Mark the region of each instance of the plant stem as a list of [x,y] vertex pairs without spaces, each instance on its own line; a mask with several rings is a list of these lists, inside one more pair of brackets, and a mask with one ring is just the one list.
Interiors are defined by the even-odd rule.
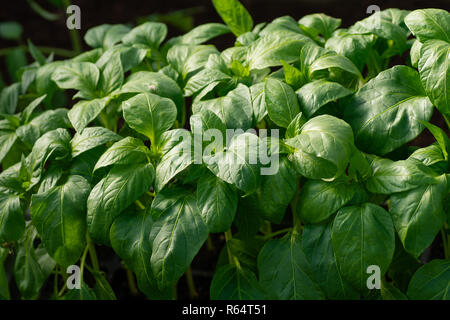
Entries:
[[141,210],[145,210],[146,209],[144,205],[138,200],[136,200],[136,203]]
[[300,188],[298,188],[291,202],[291,208],[293,219],[293,231],[297,232],[301,232],[301,229],[302,227],[300,219],[298,218],[297,211],[297,205],[298,199],[300,192]]
[[139,292],[136,286],[136,285],[133,273],[132,272],[127,266],[125,263],[122,263],[123,266],[126,272],[127,276],[128,285],[131,293],[134,296],[138,296],[139,294]]
[[194,279],[193,279],[191,267],[189,266],[185,273],[185,275],[187,283],[189,290],[189,294],[191,299],[196,299],[198,296],[198,294],[195,287]]
[[443,227],[441,230],[441,234],[442,240],[444,251],[444,255],[445,259],[449,259],[450,258],[449,255],[450,254],[448,246],[446,233]]
[[207,240],[207,247],[208,251],[210,251],[214,252],[215,250],[215,248],[210,235],[209,233]]
[[[73,50],[74,50],[76,54],[80,54],[82,50],[81,41],[80,35],[77,29],[72,29],[70,30],[70,34]],[[71,1],[69,0],[62,0],[62,3],[65,8],[69,7],[71,5]]]
[[442,114],[443,117],[446,123],[448,128],[450,129],[450,120],[449,116],[448,116],[444,114]]
[[232,237],[232,235],[231,228],[224,233],[225,235],[227,251],[229,259],[230,264],[235,264],[234,256],[233,255],[229,247],[229,241],[231,241]]
[[87,239],[87,243],[89,248],[89,252],[92,265],[95,271],[100,272],[100,268],[94,244],[88,233],[87,233],[86,237]]
[[272,238],[278,235],[289,232],[294,228],[284,228],[286,229],[282,229],[269,234],[263,237],[263,240],[267,240]]

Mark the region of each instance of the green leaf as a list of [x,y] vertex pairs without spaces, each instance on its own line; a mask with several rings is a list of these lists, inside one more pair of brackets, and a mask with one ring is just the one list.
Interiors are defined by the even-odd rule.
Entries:
[[390,215],[382,208],[376,205],[370,203],[366,203],[359,206],[355,206],[345,207],[339,210],[332,227],[332,243],[340,271],[344,278],[351,283],[353,287],[363,294],[368,291],[366,283],[369,276],[367,272],[367,268],[372,265],[379,266],[381,273],[380,277],[385,273],[392,259],[395,246],[394,227]]
[[271,240],[265,244],[258,256],[258,267],[261,286],[265,288],[269,299],[294,300],[317,299],[324,299],[324,295],[320,289],[314,278],[313,271],[302,249],[302,243],[300,235],[294,232],[287,235],[281,239]]
[[336,82],[331,82],[323,79],[321,80],[316,80],[307,84],[303,86],[296,92],[299,100],[301,109],[308,118],[312,117],[320,108],[324,106],[328,103],[335,101],[349,95],[353,92]]
[[258,201],[256,194],[251,194],[247,196],[239,198],[238,205],[237,213],[234,221],[233,222],[237,228],[239,233],[240,237],[247,241],[247,240],[254,239],[260,228],[263,223],[263,218],[260,211],[258,206],[254,206]]
[[107,102],[107,97],[102,99],[97,99],[86,101],[81,101],[77,103],[69,110],[68,115],[70,121],[77,132],[81,132],[85,127],[97,117],[106,106]]
[[44,247],[57,263],[63,266],[68,266],[74,264],[80,257],[85,246],[86,222],[86,203],[90,190],[90,186],[86,179],[79,176],[70,176],[68,180],[62,185],[54,187],[43,193],[33,195],[30,208],[30,212],[33,224],[36,228],[42,240]]
[[113,46],[121,40],[130,30],[130,28],[126,26],[121,24],[115,25],[104,24],[89,29],[86,33],[84,37],[85,42],[92,48],[109,48]]
[[267,219],[278,224],[283,220],[287,207],[291,201],[297,189],[298,176],[291,162],[285,157],[279,158],[278,169],[275,174],[263,175],[262,178],[261,188],[257,192],[259,201],[258,202],[258,206],[261,210],[261,214]]
[[293,138],[301,133],[301,129],[306,122],[307,120],[304,115],[300,111],[295,117],[288,126],[286,130],[285,137],[287,139]]
[[95,279],[94,293],[98,300],[117,300],[115,293],[106,279],[104,274],[103,272],[99,272],[93,271],[93,275]]
[[348,203],[355,195],[356,191],[359,187],[357,184],[348,182],[344,179],[338,179],[338,180],[327,182],[319,180],[308,180],[303,186],[301,190],[298,202],[297,212],[301,220],[307,223],[319,223],[324,221]]
[[232,32],[237,36],[252,30],[253,26],[253,21],[251,16],[243,5],[237,0],[211,0],[216,10],[221,17],[223,21],[227,24]]
[[33,244],[37,234],[35,228],[30,225],[27,229],[24,236],[18,245],[14,267],[14,277],[18,288],[21,294],[23,299],[35,299],[48,277],[51,273],[56,264],[42,247],[35,249]]
[[106,152],[102,154],[95,166],[94,171],[107,166],[114,165],[128,165],[135,164],[144,163],[149,160],[150,155],[150,151],[144,144],[141,140],[131,137],[127,137],[113,144]]
[[353,134],[349,125],[342,120],[328,115],[323,115],[313,118],[304,124],[299,135],[286,141],[286,143],[294,148],[294,152],[288,156],[293,163],[298,173],[308,178],[315,179],[326,179],[333,180],[344,172],[347,166],[354,149],[353,140]]
[[298,99],[293,89],[285,83],[279,80],[272,78],[268,78],[265,82],[264,90],[265,102],[269,117],[275,124],[286,128],[300,111]]
[[299,53],[302,46],[311,40],[305,36],[301,35],[301,34],[289,31],[282,31],[278,32],[274,32],[266,34],[251,44],[246,51],[247,53],[245,59],[248,64],[250,69],[262,69],[267,67],[278,66],[282,65],[282,60],[287,63],[291,63],[299,60]]
[[144,164],[146,163],[133,166],[123,165],[118,165],[113,167],[106,177],[101,180],[92,190],[87,201],[87,223],[89,232],[93,240],[102,244],[109,244],[109,234],[110,228],[116,217],[125,209],[133,203],[152,186],[155,174],[152,164]]
[[0,113],[5,114],[14,114],[16,110],[21,86],[20,83],[15,83],[11,85],[2,89],[0,96]]
[[195,194],[193,195],[190,191],[176,188],[173,189],[169,188],[158,193],[152,204],[152,215],[154,222],[150,236],[150,241],[152,244],[151,266],[160,289],[166,288],[174,284],[183,274],[189,266],[208,236],[208,228],[204,223],[197,207]]
[[399,193],[392,194],[390,200],[390,212],[396,229],[406,251],[417,258],[433,241],[436,235],[442,227],[446,219],[443,209],[443,202],[446,196],[447,180],[444,174],[438,178],[438,183],[434,184],[426,184],[412,190]]
[[355,135],[355,142],[358,148],[368,153],[383,155],[414,139],[423,130],[423,126],[417,120],[429,121],[434,108],[424,91],[417,72],[413,69],[405,66],[396,66],[392,68],[382,72],[375,78],[366,83],[355,95],[345,102],[344,118],[353,128]]
[[249,133],[245,133],[236,135],[232,138],[230,143],[226,150],[218,151],[214,154],[210,155],[204,155],[204,161],[209,169],[218,177],[242,190],[247,193],[251,193],[257,189],[261,182],[260,171],[261,165],[259,157],[261,146],[265,144],[256,135]]
[[64,295],[63,300],[75,300],[79,301],[84,300],[97,300],[97,298],[95,292],[86,284],[82,281],[80,289],[75,289],[69,290],[69,292]]
[[123,102],[122,106],[125,120],[130,127],[140,133],[148,137],[151,141],[152,145],[158,145],[162,134],[171,128],[176,119],[177,111],[175,104],[171,100],[149,93],[143,93]]
[[210,232],[215,233],[224,232],[230,228],[236,214],[238,199],[238,194],[235,188],[221,179],[210,173],[207,173],[198,180],[197,191],[197,205],[204,221]]
[[394,162],[390,161],[384,163],[383,161],[377,160],[372,163],[373,174],[366,182],[366,186],[369,191],[373,193],[389,194],[406,191],[413,189],[420,186],[436,183],[436,174],[430,169],[417,160],[410,159],[408,160],[402,160]]
[[180,44],[178,43],[196,45],[202,44],[214,38],[219,36],[230,32],[230,28],[224,24],[218,23],[207,23],[198,26],[183,35],[179,37],[173,38],[168,42],[171,44]]
[[317,282],[325,294],[327,299],[359,299],[360,296],[342,276],[338,268],[335,252],[333,251],[331,235],[331,223],[327,224],[306,224],[303,228],[302,244],[304,253],[310,264],[310,267]]
[[121,39],[124,44],[132,45],[145,48],[152,48],[157,49],[166,37],[167,33],[167,28],[165,24],[157,22],[147,22],[134,28]]
[[416,37],[423,43],[428,40],[442,40],[450,43],[450,15],[448,11],[441,9],[420,9],[412,12],[405,17],[405,23],[414,35]]
[[10,132],[12,133],[8,133],[0,135],[0,163],[2,162],[9,152],[15,143],[17,139],[17,136],[15,132]]
[[130,269],[136,274],[137,282],[140,290],[145,293],[147,297],[155,299],[170,299],[172,294],[172,288],[166,289],[160,291],[157,286],[156,279],[153,273],[150,260],[152,252],[152,245],[149,241],[150,233],[153,225],[153,221],[151,215],[151,209],[141,211],[136,211],[132,210],[124,212],[116,219],[111,227],[110,233],[111,243],[114,250],[125,262]]
[[73,158],[83,153],[96,147],[104,144],[110,142],[114,142],[120,140],[121,138],[119,135],[105,128],[101,127],[89,127],[84,129],[81,133],[77,132],[74,136],[71,141],[72,151],[72,156]]
[[210,288],[210,296],[211,300],[263,300],[265,294],[255,275],[252,271],[238,267],[229,264],[222,267],[215,272]]
[[391,283],[385,282],[387,281],[382,281],[381,286],[381,295],[384,301],[385,300],[408,300],[407,296],[404,294],[397,288]]
[[323,36],[326,40],[331,37],[333,33],[341,24],[341,19],[334,18],[325,14],[320,13],[317,13],[304,16],[298,21],[299,24],[308,28],[308,30],[313,30],[313,35],[316,36],[319,34]]
[[43,65],[46,64],[46,59],[45,57],[39,49],[28,39],[28,49],[30,53],[33,58],[39,65]]
[[71,62],[58,66],[50,78],[61,88],[66,89],[73,89],[80,90],[83,98],[90,99],[96,98],[96,92],[97,84],[100,78],[100,71],[93,63],[85,62]]
[[450,89],[450,66],[448,62],[450,53],[450,43],[439,40],[426,41],[421,47],[420,52],[420,57],[418,63],[418,67],[421,81],[426,92],[430,99],[440,112],[447,115],[450,115],[450,99],[449,95]]
[[409,285],[407,295],[414,300],[449,300],[450,298],[448,289],[450,282],[450,263],[449,259],[443,260],[436,259],[422,266],[414,275]]
[[116,53],[111,56],[109,60],[104,66],[100,68],[100,75],[98,85],[98,90],[102,96],[106,96],[113,92],[121,87],[124,81],[124,72],[121,61],[120,57],[120,53]]
[[161,154],[161,158],[156,168],[155,189],[158,191],[162,190],[167,183],[179,173],[190,166],[194,160],[192,149],[192,137],[190,132],[184,129],[176,129],[165,132],[161,137],[160,145],[156,147]]
[[428,122],[419,120],[432,134],[438,143],[439,147],[440,147],[445,160],[449,159],[448,158],[448,153],[450,150],[450,140],[445,132],[439,127],[432,124]]
[[19,240],[22,236],[25,230],[25,219],[24,214],[21,207],[20,200],[19,196],[14,195],[10,194],[6,194],[0,193],[0,242],[11,242]]

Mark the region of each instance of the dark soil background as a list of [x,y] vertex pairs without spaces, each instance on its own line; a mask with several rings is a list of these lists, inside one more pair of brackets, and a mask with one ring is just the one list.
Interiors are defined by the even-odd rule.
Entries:
[[[152,1],[134,0],[73,0],[72,4],[78,5],[81,9],[81,36],[91,27],[106,23],[126,23],[135,24],[146,16],[153,20],[166,22],[169,26],[169,37],[181,34],[191,27],[208,22],[219,22],[220,18],[209,0],[156,0]],[[412,10],[422,8],[442,8],[450,11],[450,0],[301,0],[241,0],[251,14],[255,23],[270,21],[279,16],[289,15],[297,19],[307,14],[321,12],[342,19],[342,27],[347,27],[368,16],[366,12],[368,6],[377,5],[382,9],[395,8]],[[17,21],[24,27],[23,40],[30,39],[35,45],[71,49],[71,42],[65,19],[65,10],[55,7],[49,1],[37,0],[38,4],[49,11],[61,15],[57,21],[47,21],[30,8],[26,0],[3,1],[1,2],[0,21]],[[213,251],[204,246],[192,263],[192,270],[198,293],[198,299],[209,299],[209,287],[219,254],[224,244],[223,235],[212,235]],[[133,295],[129,290],[126,272],[121,266],[120,260],[109,247],[97,247],[100,263],[119,299],[144,299],[143,294]],[[427,146],[435,140],[425,129],[422,134],[408,145]],[[424,255],[422,259],[440,258],[440,241],[438,236],[436,241]],[[219,49],[223,49],[234,44],[234,36],[226,35],[219,38],[214,42]],[[178,283],[178,298],[182,300],[189,299],[187,285],[183,276]],[[440,114],[436,111],[431,121],[443,128],[447,128]],[[40,298],[49,298],[52,288],[52,280],[48,282]],[[16,46],[18,42],[0,40],[0,49]],[[0,71],[4,79],[8,82],[4,59],[0,57]],[[13,299],[19,297],[14,281],[10,281]],[[178,17],[172,13],[180,10],[185,10]],[[404,63],[404,57],[393,63]],[[84,50],[89,48],[83,43]]]

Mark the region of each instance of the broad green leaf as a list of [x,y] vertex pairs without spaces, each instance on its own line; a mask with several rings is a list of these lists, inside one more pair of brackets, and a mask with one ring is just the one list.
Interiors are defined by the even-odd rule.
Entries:
[[326,49],[332,50],[338,54],[346,57],[350,60],[356,65],[361,72],[367,60],[370,51],[375,41],[375,36],[371,34],[351,34],[346,30],[340,29],[330,38],[326,41],[325,46]]
[[17,136],[19,137],[21,141],[31,148],[35,143],[37,139],[47,132],[60,128],[67,128],[71,127],[68,117],[68,109],[59,108],[58,109],[46,111],[33,118],[30,122],[19,127],[16,131]]
[[395,243],[394,227],[390,215],[382,208],[369,202],[358,206],[345,207],[339,210],[333,224],[331,237],[333,247],[340,271],[344,278],[351,283],[351,285],[361,293],[365,294],[368,290],[366,282],[370,275],[366,269],[373,264],[380,268],[381,276],[386,272],[394,253]]
[[222,267],[215,272],[210,288],[210,296],[211,300],[263,300],[265,296],[264,290],[259,283],[255,275],[252,271],[229,264]]
[[95,285],[93,289],[94,293],[98,300],[117,300],[115,293],[106,279],[104,273],[95,271],[93,272],[93,276],[95,279]]
[[384,281],[382,281],[381,286],[381,295],[384,301],[385,300],[408,300],[407,296],[403,293],[391,283]]
[[115,56],[119,56],[120,58],[117,64],[121,64],[123,72],[128,72],[133,68],[137,66],[143,61],[147,54],[147,50],[126,45],[116,45],[103,52],[103,53],[99,58],[94,61],[99,69],[105,69],[112,59],[116,59]]
[[343,86],[336,82],[331,82],[323,79],[321,80],[316,80],[307,84],[303,86],[296,92],[299,100],[301,109],[308,118],[314,115],[320,108],[324,106],[328,103],[335,101],[346,96],[350,95],[352,92]]
[[337,265],[335,253],[332,248],[331,231],[332,223],[327,224],[308,224],[303,227],[302,240],[303,251],[310,264],[311,270],[318,284],[324,293],[327,299],[358,299],[360,296],[341,275]]
[[441,113],[448,115],[450,115],[450,66],[448,62],[450,59],[450,43],[439,40],[426,41],[421,47],[420,52],[420,57],[418,63],[418,68],[423,86],[429,98]]
[[165,24],[157,22],[147,22],[138,26],[133,29],[122,38],[122,42],[125,44],[132,45],[145,48],[150,48],[157,49],[166,37],[167,33],[167,28]]
[[130,210],[123,213],[116,219],[111,227],[110,234],[111,243],[114,250],[125,262],[130,269],[136,274],[139,289],[147,295],[147,297],[155,299],[161,299],[163,298],[170,299],[172,292],[171,288],[160,291],[157,286],[156,279],[153,273],[150,259],[152,253],[151,249],[152,245],[149,241],[149,236],[153,225],[153,221],[151,215],[151,209],[143,211],[136,211]]
[[141,140],[131,137],[127,137],[113,144],[106,152],[102,154],[95,166],[95,170],[108,166],[113,165],[130,165],[134,164],[143,163],[149,160],[150,155],[150,151],[144,144]]
[[357,188],[360,188],[356,183],[350,183],[343,179],[338,179],[338,180],[327,182],[320,180],[309,180],[302,186],[298,202],[297,213],[302,221],[306,223],[317,223],[325,221],[327,219],[348,203],[355,195]]
[[276,172],[272,174],[262,176],[261,188],[257,191],[258,197],[258,206],[261,213],[266,219],[278,224],[283,220],[287,207],[293,198],[298,186],[298,176],[291,162],[285,157],[283,157],[273,161],[278,161],[278,164],[272,164],[278,166]]
[[267,67],[278,66],[282,65],[282,60],[287,63],[291,63],[297,60],[298,62],[300,50],[303,45],[311,40],[305,36],[291,31],[282,31],[278,32],[274,32],[263,36],[251,44],[246,51],[245,62],[246,60],[250,69],[262,69]]
[[263,218],[260,211],[258,206],[254,206],[258,201],[257,194],[251,194],[248,196],[239,198],[238,205],[237,213],[234,221],[233,222],[237,229],[241,238],[247,241],[247,240],[254,239],[259,230],[263,223]]
[[355,135],[355,142],[357,147],[366,152],[380,155],[384,155],[411,140],[421,133],[424,127],[417,120],[429,120],[433,111],[433,106],[424,91],[417,72],[413,69],[406,66],[397,66],[382,72],[375,78],[366,83],[357,93],[344,103],[345,107],[344,118],[353,128]]
[[405,17],[405,23],[414,35],[416,37],[423,43],[428,40],[442,40],[450,43],[450,14],[448,11],[441,9],[420,9],[412,12]]
[[231,91],[225,96],[214,99],[211,99],[194,103],[192,107],[192,111],[194,114],[198,113],[202,113],[206,110],[214,112],[225,124],[228,129],[239,129],[246,130],[252,127],[253,121],[253,104],[251,92],[245,85],[239,84],[236,89]]
[[295,67],[287,63],[282,60],[283,70],[285,82],[289,85],[295,89],[297,89],[304,85],[306,81],[305,77],[302,72]]
[[295,117],[288,126],[286,130],[285,137],[287,139],[293,138],[301,133],[301,129],[306,122],[307,120],[304,115],[300,111]]
[[63,266],[68,266],[76,263],[80,257],[85,246],[86,222],[86,203],[90,190],[90,186],[86,179],[79,176],[70,176],[68,180],[62,185],[54,187],[43,193],[33,195],[31,203],[30,212],[33,223],[42,240],[43,245],[48,252],[57,263]]
[[331,37],[333,33],[341,24],[341,19],[331,17],[325,14],[319,13],[307,15],[301,18],[298,22],[299,24],[308,28],[308,31],[312,31],[313,35],[316,36],[319,34],[323,36],[326,40]]
[[239,189],[247,193],[255,191],[260,184],[261,180],[260,173],[261,166],[260,157],[260,150],[266,150],[263,141],[256,135],[249,133],[243,133],[233,137],[227,149],[222,151],[218,151],[214,154],[210,155],[204,155],[204,160],[208,168],[212,172],[218,177],[227,182],[235,186]]
[[223,21],[227,24],[232,32],[237,36],[252,30],[253,26],[253,22],[252,18],[244,6],[237,0],[211,0],[216,10],[221,17]]
[[437,143],[434,143],[424,148],[420,148],[416,150],[410,155],[408,159],[415,159],[421,161],[424,165],[429,166],[437,173],[442,173],[446,172],[449,164],[445,158],[441,148]]
[[78,175],[83,177],[90,182],[88,183],[94,184],[98,182],[105,174],[105,172],[101,170],[98,172],[94,172],[95,166],[101,155],[106,151],[106,147],[100,146],[85,152],[74,159],[71,164],[69,174],[72,175]]
[[124,72],[121,61],[120,57],[120,53],[116,53],[111,56],[109,60],[100,70],[100,75],[97,89],[100,95],[105,96],[113,92],[121,87],[124,81]]
[[97,117],[106,106],[107,102],[107,97],[102,99],[96,99],[87,101],[80,101],[77,103],[69,110],[68,115],[70,121],[77,132],[81,132],[85,127]]
[[15,143],[17,139],[17,136],[15,132],[12,132],[0,135],[0,164],[7,155]]
[[124,35],[126,35],[130,30],[130,28],[124,25],[120,24],[116,25],[103,24],[98,26],[91,28],[87,31],[84,37],[85,42],[92,48],[109,48],[120,42]]
[[185,111],[184,110],[184,102],[183,93],[177,83],[166,75],[159,73],[142,71],[131,74],[128,78],[126,82],[122,87],[120,91],[122,93],[145,93],[149,92],[172,100],[177,105],[177,120],[182,124]]
[[22,115],[22,123],[27,123],[31,120],[33,113],[35,110],[42,102],[46,97],[46,95],[43,95],[35,99],[23,110]]
[[390,198],[390,212],[396,229],[406,251],[417,258],[433,241],[436,235],[442,227],[446,219],[443,209],[443,202],[445,198],[447,190],[447,180],[443,174],[436,184],[426,184],[408,191],[392,194]]
[[79,289],[74,289],[70,290],[66,293],[62,299],[65,300],[75,300],[79,301],[84,300],[97,300],[96,294],[95,294],[94,290],[90,288],[83,280],[81,283],[81,288]]
[[353,133],[349,125],[342,120],[328,115],[322,115],[311,119],[304,124],[299,135],[286,141],[288,145],[294,148],[293,152],[289,157],[299,174],[312,179],[327,179],[332,180],[342,174],[347,166],[354,149],[353,140]]
[[215,233],[224,232],[230,228],[236,214],[238,199],[238,194],[235,188],[211,173],[207,173],[198,180],[197,191],[197,206],[204,221],[210,232]]
[[414,300],[449,300],[450,298],[449,292],[450,278],[450,260],[443,260],[436,259],[422,266],[414,275],[409,285],[407,293],[408,297]]
[[197,207],[195,196],[188,190],[168,188],[157,194],[152,203],[152,215],[154,222],[150,236],[150,241],[152,245],[152,255],[150,260],[153,272],[156,278],[159,289],[166,288],[173,285],[183,274],[189,266],[208,236],[208,228],[204,223]]
[[420,186],[436,183],[436,174],[430,169],[417,160],[410,159],[408,160],[399,160],[401,161],[383,163],[382,161],[372,162],[373,174],[366,182],[366,186],[369,191],[373,193],[389,194],[406,191],[413,189]]
[[10,194],[6,194],[0,193],[0,242],[11,242],[19,240],[22,236],[25,230],[25,217],[23,211],[21,207],[20,200],[19,196],[14,195]]
[[58,66],[51,77],[51,78],[60,88],[67,89],[73,89],[80,90],[84,98],[88,99],[92,99],[96,98],[96,92],[97,84],[100,78],[100,71],[93,63],[85,62],[71,62]]
[[37,233],[34,227],[30,225],[27,229],[24,236],[18,244],[18,245],[14,267],[14,277],[18,288],[21,294],[23,299],[35,299],[56,264],[43,248],[34,249],[34,243]]
[[21,86],[20,83],[14,83],[9,86],[2,89],[0,96],[0,113],[5,114],[14,114],[16,111]]
[[265,82],[264,90],[265,102],[269,117],[275,124],[286,128],[300,111],[298,99],[293,89],[288,85],[280,80],[268,78]]
[[302,248],[302,243],[300,235],[294,232],[287,235],[281,239],[271,240],[265,244],[258,256],[258,267],[261,286],[266,290],[269,299],[293,300],[318,299],[324,299],[324,295],[314,278],[313,271],[310,264],[306,258]]
[[72,157],[75,157],[83,153],[96,147],[104,144],[110,142],[114,142],[120,140],[121,137],[117,134],[105,128],[101,127],[90,127],[83,129],[82,133],[78,132],[74,136],[71,141],[72,151]]
[[439,127],[428,122],[422,121],[420,121],[432,134],[436,140],[439,146],[440,147],[445,160],[449,159],[448,158],[448,152],[450,152],[450,140],[444,130]]
[[160,143],[157,147],[161,155],[161,159],[156,168],[155,189],[158,191],[162,190],[167,183],[179,173],[190,166],[194,160],[192,149],[192,137],[190,132],[184,129],[176,129],[165,132],[162,136]]
[[152,186],[155,174],[152,164],[144,164],[146,163],[133,166],[125,165],[118,165],[113,167],[106,177],[101,180],[92,190],[87,201],[87,223],[89,232],[93,240],[102,244],[109,244],[109,234],[110,228],[115,219],[122,211],[128,207]]
[[165,98],[163,98],[151,93],[142,93],[122,103],[124,119],[131,128],[148,137],[153,145],[158,145],[162,134],[171,128],[176,119],[177,113],[176,107],[172,100]]
[[202,44],[214,38],[219,36],[230,32],[230,28],[224,24],[218,23],[207,23],[198,26],[191,30],[185,34],[179,37],[174,38],[168,41],[172,44],[176,44],[181,43],[186,44],[197,45]]

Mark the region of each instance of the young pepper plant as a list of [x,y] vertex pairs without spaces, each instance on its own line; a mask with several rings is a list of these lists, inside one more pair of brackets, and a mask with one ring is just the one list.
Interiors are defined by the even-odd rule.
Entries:
[[[132,289],[136,278],[138,290],[151,299],[175,299],[174,287],[184,274],[192,298],[196,295],[195,279],[190,267],[204,245],[211,247],[211,234],[219,234],[224,240],[210,284],[210,299],[449,299],[450,269],[450,243],[449,92],[450,13],[441,9],[400,10],[391,8],[374,14],[343,30],[340,19],[317,13],[296,20],[288,15],[255,26],[247,9],[237,0],[215,0],[211,1],[224,23],[203,24],[183,35],[167,39],[167,26],[151,21],[135,27],[106,24],[89,29],[84,38],[91,49],[69,60],[52,61],[33,49],[36,62],[26,67],[17,82],[3,89],[0,96],[0,298],[11,299],[10,282],[15,281],[23,299],[33,299],[43,295],[46,282],[54,286],[50,299],[116,299],[103,261],[98,259],[96,250],[108,245],[124,263]],[[236,38],[232,46],[220,52],[211,42],[214,38],[231,32]],[[66,269],[80,266],[80,289],[69,288]],[[415,146],[415,140],[426,128],[436,140],[427,146]],[[72,92],[75,105],[62,108],[59,97]],[[446,120],[447,128],[432,120],[433,114]],[[409,52],[404,65],[391,64]]]

